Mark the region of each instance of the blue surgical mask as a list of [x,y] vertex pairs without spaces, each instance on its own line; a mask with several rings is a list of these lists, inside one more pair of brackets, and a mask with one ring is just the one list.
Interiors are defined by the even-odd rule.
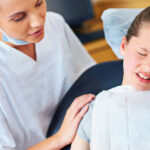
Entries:
[[9,36],[1,30],[0,30],[2,33],[2,40],[8,42],[9,42],[15,45],[25,45],[29,44],[29,42],[23,41],[13,38]]

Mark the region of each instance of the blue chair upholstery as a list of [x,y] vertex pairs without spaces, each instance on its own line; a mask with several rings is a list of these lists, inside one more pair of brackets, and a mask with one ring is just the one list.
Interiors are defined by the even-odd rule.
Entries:
[[62,15],[65,19],[68,24],[72,27],[80,27],[83,22],[94,17],[94,14],[91,2],[91,0],[47,0],[47,10],[50,11],[56,12]]
[[[90,68],[81,75],[78,79],[73,85],[64,97],[57,109],[54,116],[51,124],[48,131],[47,136],[48,137],[56,133],[59,129],[61,125],[65,114],[67,109],[75,98],[81,95],[88,93],[98,94],[100,91],[109,89],[116,86],[120,85],[122,81],[123,73],[123,64],[122,60],[118,60],[120,61],[113,61],[101,63],[94,66]],[[70,148],[70,144],[63,149],[64,150],[69,150]]]
[[76,28],[81,28],[82,30],[82,26],[83,22],[88,20],[94,17],[94,13],[92,5],[91,0],[47,0],[47,10],[50,11],[56,12],[62,15],[66,21],[74,31],[75,33],[82,43],[86,43],[90,41],[102,38],[104,38],[104,34],[103,30],[94,31],[87,33],[82,33],[78,32],[77,34]]

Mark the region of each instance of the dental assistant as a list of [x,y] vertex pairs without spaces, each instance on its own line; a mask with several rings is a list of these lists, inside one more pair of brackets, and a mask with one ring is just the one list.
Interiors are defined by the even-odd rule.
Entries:
[[0,150],[47,150],[60,149],[71,142],[74,139],[79,122],[88,109],[88,106],[84,107],[87,104],[95,97],[91,94],[84,95],[76,98],[68,110],[64,119],[64,121],[58,133],[45,140],[48,127],[55,111],[57,107],[64,95],[81,73],[91,66],[95,64],[95,62],[89,55],[61,16],[52,12],[46,12],[46,4],[45,0],[0,0]]

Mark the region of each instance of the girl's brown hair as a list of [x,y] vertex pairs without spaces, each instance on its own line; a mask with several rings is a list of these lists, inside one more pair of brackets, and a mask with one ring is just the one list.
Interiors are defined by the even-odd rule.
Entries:
[[132,36],[138,36],[139,31],[143,23],[150,23],[150,7],[148,7],[146,8],[137,15],[135,19],[134,19],[127,32],[126,37],[128,43],[129,41],[130,40]]

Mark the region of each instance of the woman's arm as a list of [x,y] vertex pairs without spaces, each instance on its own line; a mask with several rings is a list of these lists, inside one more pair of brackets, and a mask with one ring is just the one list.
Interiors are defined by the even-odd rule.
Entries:
[[26,150],[59,150],[65,146],[65,144],[61,138],[62,137],[58,137],[60,136],[56,134],[54,135],[53,136],[48,138],[45,140],[44,140],[41,142],[35,145],[28,149]]
[[78,136],[76,136],[71,146],[71,150],[90,150],[89,145],[89,143]]
[[87,94],[76,98],[67,111],[65,116],[64,120],[60,129],[56,134],[51,137],[50,137],[43,141],[28,149],[29,150],[58,150],[71,143],[73,140],[76,134],[79,123],[82,118],[87,111],[88,110],[88,106],[87,104],[92,101],[95,97],[95,96],[91,94]]

